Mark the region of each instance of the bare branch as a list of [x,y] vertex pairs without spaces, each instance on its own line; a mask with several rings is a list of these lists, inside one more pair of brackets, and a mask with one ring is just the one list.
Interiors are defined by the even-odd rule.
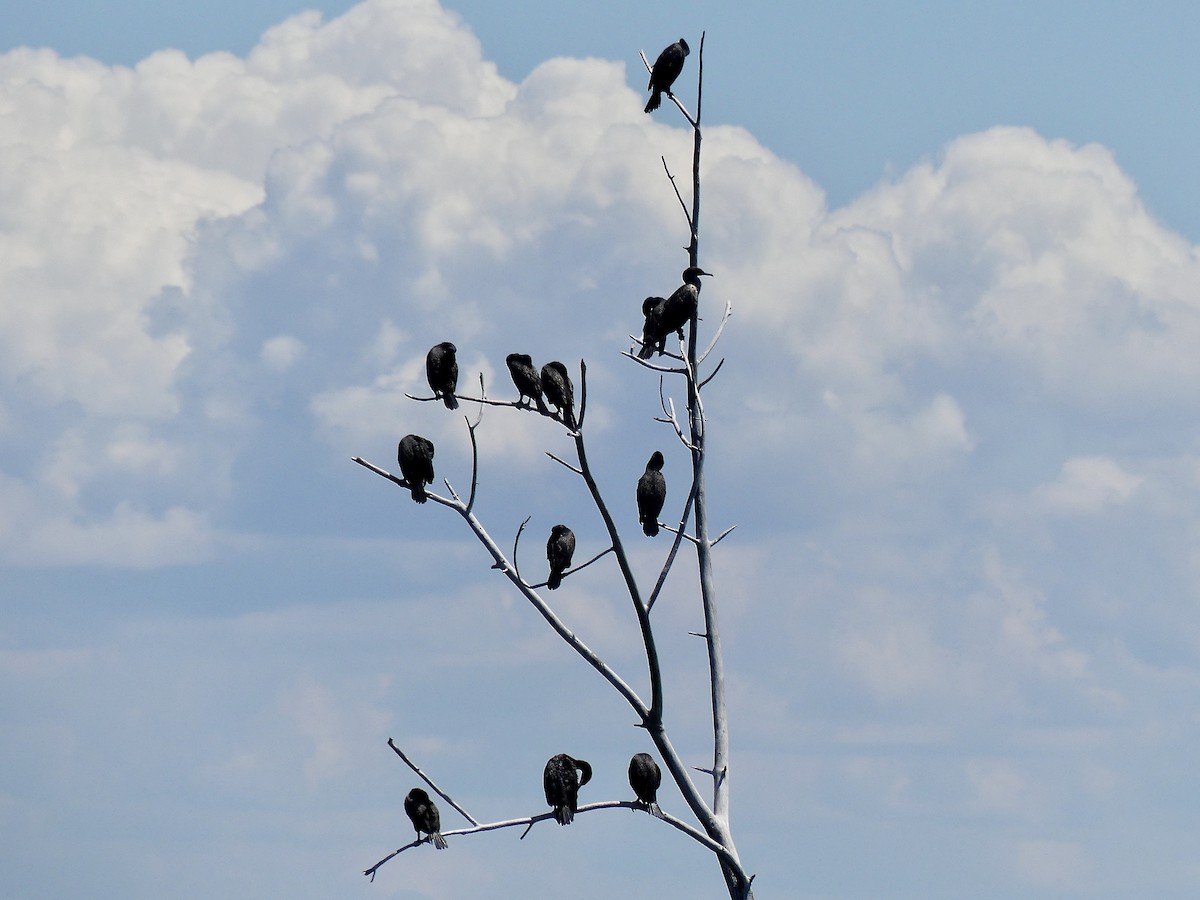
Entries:
[[478,821],[448,795],[418,766],[395,744],[393,739],[389,737],[388,746],[423,780],[445,801],[473,825],[479,825]]
[[530,520],[532,516],[527,516],[520,525],[514,539],[512,558],[513,568],[518,579],[522,580],[520,574],[519,569],[518,548],[520,539],[523,531]]
[[712,541],[711,546],[714,547],[718,544],[729,534],[738,526],[733,525],[720,534],[717,538]]
[[[686,368],[660,366],[645,359],[643,359],[627,351],[620,354],[632,360],[636,363],[648,369],[661,373],[686,375]],[[683,358],[669,352],[664,352],[663,355],[682,360]]]
[[581,431],[583,427],[587,401],[586,364],[585,360],[581,358],[580,363],[580,399],[578,412],[576,416],[576,430]]
[[578,468],[574,466],[552,453],[546,451],[546,455],[553,460],[578,475],[582,476],[583,472]]
[[707,348],[697,357],[697,365],[702,364],[715,347],[722,334],[724,329],[732,314],[732,308],[731,301],[727,299],[725,304],[725,308],[720,322]]
[[[552,811],[529,816],[488,823],[476,823],[473,827],[442,832],[443,837],[462,836],[522,826],[526,827],[519,839],[524,839],[535,824],[554,819],[556,814]],[[703,832],[688,823],[660,810],[661,815],[649,817],[653,820],[663,822],[672,826],[730,863],[736,865],[736,861],[722,845]],[[607,809],[629,809],[636,812],[645,812],[645,806],[638,801],[625,801],[609,800],[577,806],[576,816]],[[402,846],[374,864],[363,873],[373,881],[376,873],[382,866],[401,853],[428,842],[428,839],[419,839]]]
[[726,359],[722,358],[714,369],[712,373],[698,384],[698,388],[702,388],[706,385],[713,379],[723,366]]
[[697,542],[697,538],[688,534],[681,528],[676,528],[661,522],[660,527],[669,532],[677,535],[694,544]]
[[[566,570],[562,574],[563,579],[591,565],[608,554],[614,552],[614,548],[610,547],[602,551],[586,562]],[[544,582],[530,586],[535,589],[539,589],[546,586],[548,582]]]
[[[659,158],[661,158],[664,169],[683,211],[689,227],[689,232],[695,231],[694,230],[692,217],[682,196],[666,161],[665,156]],[[675,97],[668,92],[669,95],[674,101]]]

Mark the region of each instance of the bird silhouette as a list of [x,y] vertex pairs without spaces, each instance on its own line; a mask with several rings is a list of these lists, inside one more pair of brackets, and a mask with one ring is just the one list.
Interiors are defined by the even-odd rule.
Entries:
[[424,790],[419,788],[414,788],[407,795],[404,801],[404,809],[416,830],[418,842],[422,840],[422,833],[428,834],[435,848],[440,850],[447,848],[447,843],[440,831],[440,816],[437,807]]
[[428,439],[414,434],[408,434],[400,440],[398,447],[398,461],[403,478],[410,486],[413,501],[425,504],[427,497],[424,485],[433,483],[434,477],[433,461],[434,445]]
[[559,754],[548,760],[544,769],[543,782],[546,802],[554,808],[554,815],[559,824],[564,826],[571,823],[577,810],[577,797],[579,787],[588,783],[592,776],[592,767],[586,761],[574,758],[566,754]]
[[657,519],[665,503],[666,491],[666,482],[661,470],[664,464],[664,458],[661,452],[656,450],[652,455],[646,465],[645,470],[638,482],[636,495],[639,514],[639,520],[642,525],[644,534],[648,536],[656,536],[659,531]]
[[648,359],[655,351],[663,354],[666,336],[675,330],[680,338],[684,338],[683,329],[697,313],[699,292],[701,288],[700,276],[712,276],[698,266],[685,268],[682,274],[682,284],[667,298],[657,303],[651,302],[659,298],[647,298],[643,303],[643,313],[646,318],[643,330],[643,345],[637,356],[642,359]]
[[512,379],[519,393],[518,404],[521,404],[526,397],[542,406],[542,384],[538,369],[533,365],[531,356],[527,354],[511,353],[506,358],[506,363]]
[[644,752],[640,752],[633,755],[630,761],[628,772],[629,782],[639,801],[646,805],[647,811],[654,815],[661,816],[661,810],[658,806],[656,795],[661,782],[661,770],[652,756]]
[[666,301],[663,297],[651,296],[643,300],[642,311],[645,318],[642,334],[642,346],[638,354],[640,359],[648,359],[656,349],[659,354],[664,353],[665,339],[668,332],[662,328],[661,322],[663,307]]
[[661,94],[665,92],[672,97],[671,87],[681,72],[686,58],[690,51],[687,42],[682,38],[662,50],[652,68],[647,89],[652,92],[644,111],[648,113],[659,108],[661,101]]
[[547,557],[549,564],[550,574],[546,585],[548,590],[556,590],[561,584],[563,574],[570,566],[576,545],[576,539],[574,533],[567,525],[558,524],[553,527],[546,546]]
[[436,397],[441,397],[447,409],[456,410],[459,405],[454,395],[458,378],[458,367],[456,359],[456,346],[447,340],[432,347],[428,352],[426,358],[426,371],[428,384]]
[[564,424],[572,431],[577,430],[573,407],[573,386],[564,363],[552,361],[545,364],[541,370],[541,384],[546,400],[560,411]]

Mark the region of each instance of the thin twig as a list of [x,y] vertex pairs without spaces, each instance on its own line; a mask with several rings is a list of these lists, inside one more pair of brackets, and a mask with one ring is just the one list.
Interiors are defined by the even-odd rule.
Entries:
[[699,383],[698,388],[702,388],[708,384],[716,375],[720,370],[724,364],[725,360],[726,359],[722,358],[712,372],[703,380]]
[[682,208],[689,227],[689,231],[694,231],[693,226],[692,217],[682,196],[666,161],[665,156],[659,157],[661,158],[664,169],[680,204]]
[[553,460],[559,463],[577,475],[583,476],[582,470],[572,465],[551,452],[546,451],[546,455]]
[[728,528],[715,539],[711,542],[711,546],[714,547],[718,545],[725,537],[735,530],[737,526],[733,525]]
[[697,365],[701,365],[717,344],[727,323],[731,317],[732,313],[732,306],[731,301],[727,299],[725,305],[725,309],[720,322],[707,348],[698,356]]
[[[609,553],[615,552],[611,546],[610,546],[586,562],[574,567],[564,570],[562,574],[563,579],[591,565]],[[532,585],[532,589],[538,589],[546,586],[548,582]]]
[[[643,359],[627,351],[620,354],[627,357],[636,363],[648,369],[664,374],[686,374],[686,368],[665,367],[657,365],[646,359]],[[668,352],[660,355],[670,356],[671,358],[682,359]]]
[[417,765],[395,744],[393,739],[389,737],[388,746],[423,780],[444,800],[474,826],[480,825],[478,821],[448,795]]
[[519,567],[518,548],[520,539],[523,531],[530,520],[532,516],[528,516],[522,521],[514,538],[512,558],[513,568],[518,579],[523,581],[520,575]]
[[580,363],[580,400],[578,412],[576,416],[576,431],[582,431],[587,401],[586,366],[585,360],[581,358]]

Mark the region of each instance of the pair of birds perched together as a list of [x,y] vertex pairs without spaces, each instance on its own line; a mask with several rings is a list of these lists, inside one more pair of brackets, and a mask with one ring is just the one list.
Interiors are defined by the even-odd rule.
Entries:
[[[574,758],[567,754],[558,754],[547,761],[543,774],[543,784],[546,803],[554,808],[554,816],[561,826],[571,823],[577,810],[578,789],[590,781],[593,768],[586,761]],[[657,791],[661,783],[661,770],[652,755],[640,751],[631,758],[628,769],[629,782],[638,800],[651,814],[662,816],[657,801]]]
[[[558,754],[547,761],[543,774],[543,784],[546,801],[560,825],[571,824],[578,807],[578,789],[590,781],[593,769],[589,763],[566,754]],[[447,843],[440,831],[440,815],[436,805],[422,788],[413,788],[404,799],[404,809],[416,831],[419,843],[424,833],[437,849],[446,849]],[[651,754],[640,752],[631,757],[628,772],[629,782],[639,800],[652,815],[662,816],[657,801],[657,791],[661,783],[661,770]]]

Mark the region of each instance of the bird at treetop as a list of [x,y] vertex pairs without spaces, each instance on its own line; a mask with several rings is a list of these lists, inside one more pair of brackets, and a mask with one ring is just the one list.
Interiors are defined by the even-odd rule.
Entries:
[[454,395],[458,378],[458,367],[456,359],[456,346],[447,340],[431,348],[427,353],[426,362],[427,381],[435,396],[441,398],[448,409],[457,409],[459,405]]
[[576,430],[576,425],[573,408],[573,386],[564,363],[557,361],[550,361],[541,368],[541,384],[546,401],[555,406],[561,413],[564,424],[572,431]]
[[440,832],[440,815],[436,806],[423,789],[414,788],[407,795],[404,801],[404,809],[416,830],[418,843],[422,840],[421,833],[427,833],[436,849],[446,849],[448,844]]
[[[665,337],[675,330],[682,340],[684,336],[683,329],[698,312],[698,298],[701,287],[700,276],[712,276],[699,267],[692,266],[685,269],[682,274],[683,283],[665,300],[658,304],[651,304],[652,298],[647,298],[643,305],[643,313],[646,317],[643,335],[643,346],[638,355],[642,359],[648,359],[656,349],[661,354],[664,350]],[[646,340],[648,328],[653,332],[651,342]]]
[[663,49],[652,67],[648,87],[652,92],[644,111],[648,113],[659,108],[661,101],[661,94],[665,92],[672,97],[671,87],[681,72],[686,58],[690,51],[689,44],[681,37],[678,41]]
[[665,503],[666,485],[662,470],[664,463],[664,458],[661,452],[656,450],[647,462],[645,470],[638,482],[636,495],[640,521],[645,535],[656,536],[659,531],[657,519]]
[[533,364],[531,356],[527,354],[511,353],[506,358],[506,364],[514,384],[519,391],[518,406],[527,397],[541,406],[542,402],[542,387],[541,380],[538,370]]
[[566,754],[558,754],[547,761],[544,771],[543,782],[546,802],[554,808],[554,815],[559,824],[564,826],[571,823],[577,810],[577,797],[579,787],[588,783],[592,776],[592,768],[587,761],[576,759]]
[[570,566],[576,545],[576,539],[574,533],[567,525],[558,524],[553,527],[546,546],[546,550],[550,571],[549,577],[546,585],[548,590],[556,590],[561,584],[563,574]]
[[631,758],[628,771],[629,782],[639,801],[646,805],[648,812],[661,817],[661,810],[658,806],[656,799],[657,790],[661,783],[661,770],[652,756],[644,752],[638,752]]
[[424,485],[433,483],[434,477],[433,461],[434,445],[428,439],[414,434],[408,434],[400,440],[398,447],[398,461],[403,478],[408,484],[411,490],[413,501],[425,504],[427,497]]

